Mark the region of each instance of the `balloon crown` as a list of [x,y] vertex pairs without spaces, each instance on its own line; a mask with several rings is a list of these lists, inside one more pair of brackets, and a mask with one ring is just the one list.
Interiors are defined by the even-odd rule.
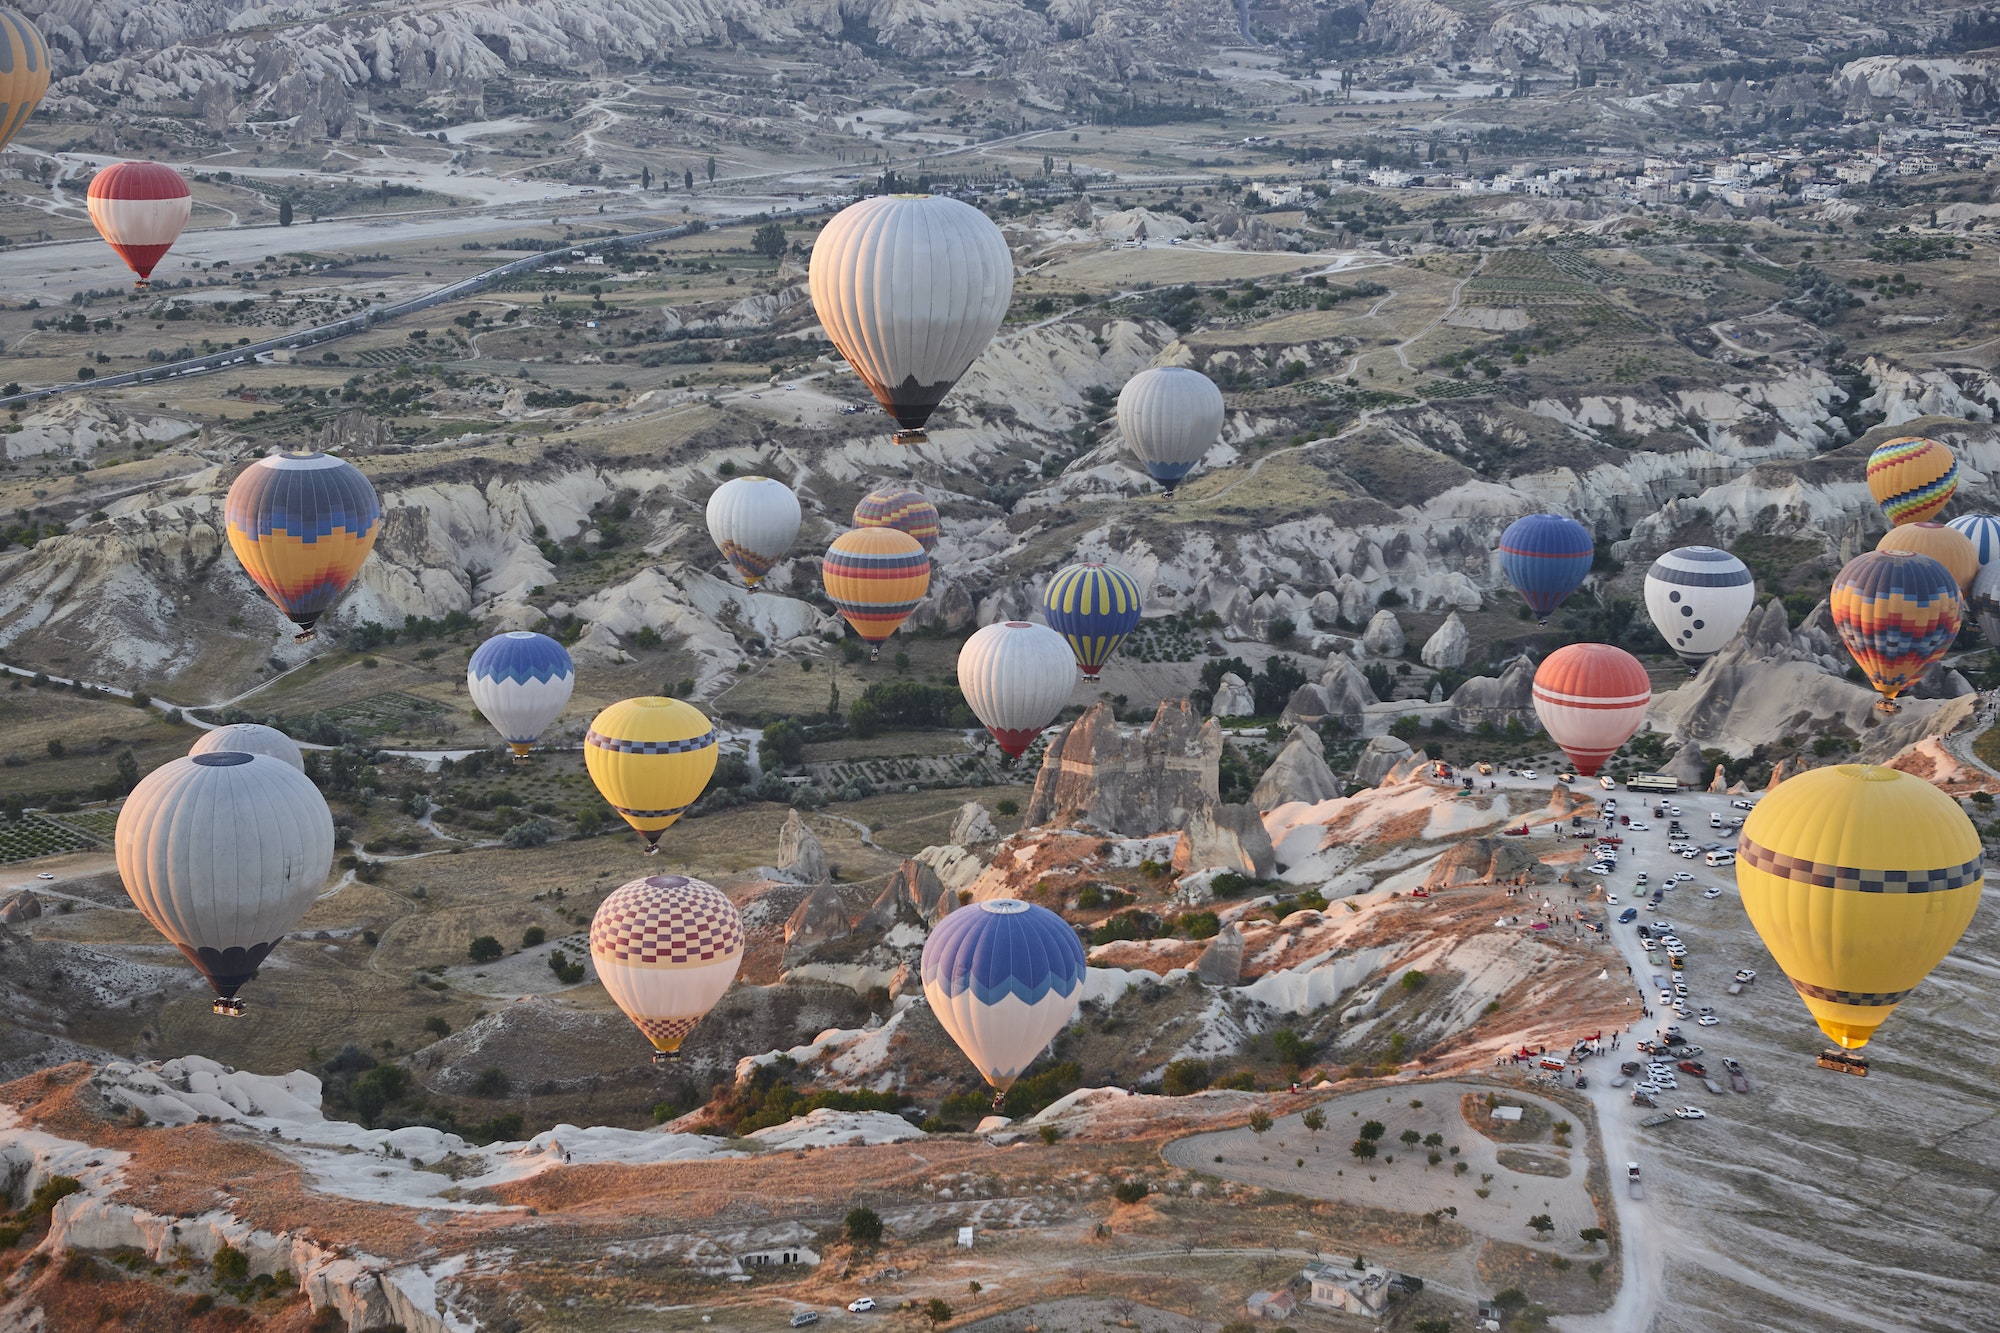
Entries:
[[983,901],[979,905],[986,912],[1005,915],[1020,914],[1028,911],[1031,905],[1024,901],[1016,899],[993,899]]
[[248,753],[228,751],[214,751],[191,756],[192,762],[197,765],[207,767],[218,767],[235,766],[251,762],[254,756]]

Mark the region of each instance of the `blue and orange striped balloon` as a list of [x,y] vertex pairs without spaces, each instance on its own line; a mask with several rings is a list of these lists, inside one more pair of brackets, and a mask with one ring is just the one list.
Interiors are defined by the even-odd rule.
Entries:
[[1043,595],[1043,610],[1048,625],[1067,640],[1085,677],[1093,680],[1123,639],[1139,622],[1142,612],[1139,586],[1130,575],[1118,567],[1096,562],[1082,562],[1062,568],[1051,580]]
[[1946,445],[1921,437],[1901,437],[1884,442],[1871,453],[1865,470],[1869,489],[1893,527],[1929,520],[1943,510],[1957,489],[1958,475],[1954,454]]
[[4,149],[37,108],[50,82],[50,62],[45,42],[37,27],[19,12],[10,8],[0,8],[0,149]]
[[1831,586],[1830,615],[1845,646],[1874,686],[1889,701],[1916,683],[1926,670],[1950,650],[1960,630],[1964,611],[1957,580],[1940,561],[1906,550],[1878,550],[1859,555],[1844,566]]
[[914,489],[884,487],[863,497],[854,510],[853,519],[856,528],[886,527],[903,531],[917,540],[927,553],[935,548],[940,534],[939,512],[933,503]]
[[229,543],[248,574],[300,629],[299,641],[313,638],[315,622],[346,593],[369,554],[379,532],[380,507],[372,485],[351,463],[322,453],[268,455],[247,468],[231,486],[224,507]]
[[1525,599],[1538,620],[1544,623],[1562,601],[1582,583],[1594,559],[1594,544],[1588,530],[1570,517],[1552,514],[1536,514],[1518,519],[1503,532],[1499,546],[1500,561],[1504,574]]
[[828,597],[861,639],[874,645],[878,656],[880,644],[893,634],[929,590],[930,558],[916,538],[896,528],[877,527],[849,529],[834,541],[822,561],[822,577]]

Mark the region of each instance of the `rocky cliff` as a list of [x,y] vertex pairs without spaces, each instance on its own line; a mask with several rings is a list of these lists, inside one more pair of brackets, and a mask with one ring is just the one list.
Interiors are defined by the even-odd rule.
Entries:
[[1195,813],[1211,810],[1218,802],[1218,771],[1223,741],[1220,724],[1201,718],[1187,700],[1162,701],[1151,724],[1139,730],[1120,727],[1109,705],[1098,702],[1048,744],[1025,819],[1026,826],[1075,823],[1129,836],[1143,836],[1182,828]]

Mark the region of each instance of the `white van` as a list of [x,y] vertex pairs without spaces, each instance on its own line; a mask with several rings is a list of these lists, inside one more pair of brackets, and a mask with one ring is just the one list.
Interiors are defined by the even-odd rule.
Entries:
[[1707,853],[1704,859],[1706,865],[1712,868],[1734,864],[1737,858],[1734,852],[1722,850]]

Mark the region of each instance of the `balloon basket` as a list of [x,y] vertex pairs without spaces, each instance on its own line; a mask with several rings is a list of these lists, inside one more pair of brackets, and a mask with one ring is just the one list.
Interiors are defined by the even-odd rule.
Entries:
[[644,848],[644,854],[648,856],[654,856],[658,855],[659,851],[657,844],[649,844]]
[[232,997],[220,997],[213,1002],[211,1008],[213,1014],[226,1017],[242,1017],[245,1012],[245,1004],[240,998]]
[[926,432],[921,429],[913,430],[898,430],[892,434],[892,443],[907,446],[925,444],[928,439]]
[[300,644],[306,643],[315,640],[317,636],[315,628],[306,628],[294,636],[294,642]]
[[1874,707],[1878,711],[1887,714],[1895,714],[1901,711],[1899,704],[1889,699],[1883,699],[1877,701]]
[[656,1067],[670,1066],[677,1065],[679,1061],[679,1052],[676,1050],[671,1052],[655,1051],[652,1056],[651,1063]]
[[1007,1094],[1005,1090],[997,1090],[991,1100],[991,1108],[995,1114],[999,1114],[1003,1109]]
[[1815,1064],[1820,1068],[1866,1078],[1870,1072],[1867,1058],[1856,1052],[1833,1048],[1827,1048],[1820,1053]]

